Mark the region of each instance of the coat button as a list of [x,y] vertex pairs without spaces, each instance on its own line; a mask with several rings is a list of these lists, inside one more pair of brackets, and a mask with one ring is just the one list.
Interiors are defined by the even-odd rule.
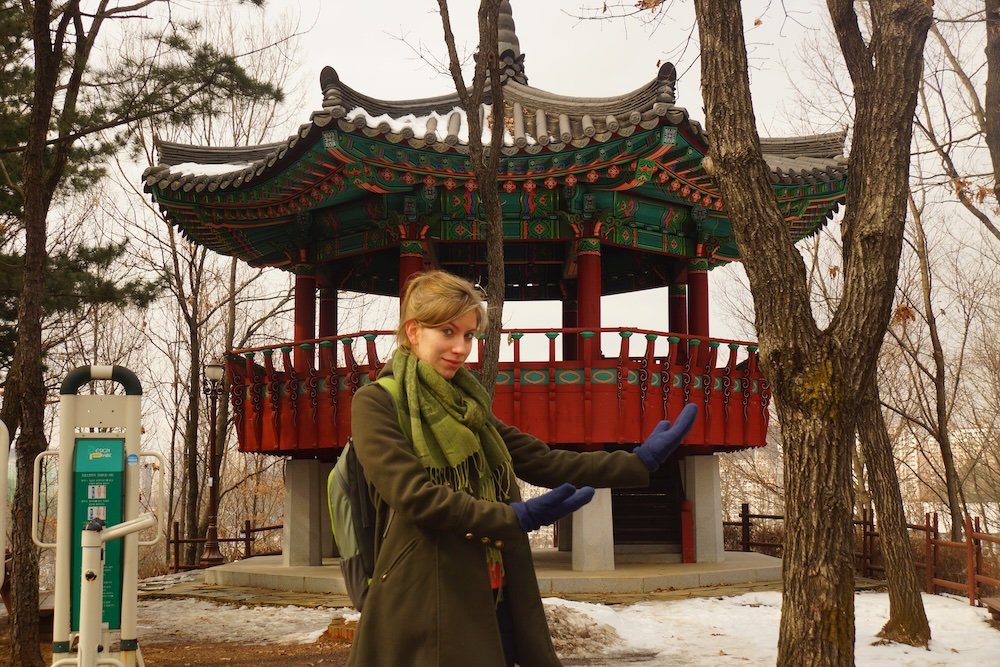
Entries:
[[470,532],[465,534],[465,539],[470,540],[472,540],[474,537],[473,533]]
[[482,536],[481,541],[484,545],[488,545],[490,543],[491,539],[487,537],[483,537]]
[[381,575],[380,579],[384,582],[385,581],[386,581],[388,576],[386,572],[385,574]]
[[494,544],[495,548],[499,549],[503,549],[504,545],[504,543],[502,540],[498,540],[494,542]]

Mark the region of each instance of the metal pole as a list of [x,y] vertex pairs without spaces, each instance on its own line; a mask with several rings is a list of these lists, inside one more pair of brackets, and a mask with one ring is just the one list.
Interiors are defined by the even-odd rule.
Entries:
[[750,512],[749,503],[743,503],[741,506],[741,544],[743,553],[751,551],[750,544]]
[[99,655],[105,648],[101,646],[102,630],[103,570],[103,542],[100,536],[104,521],[93,520],[84,528],[82,536],[82,559],[80,589],[80,608],[78,658],[80,667],[91,667],[97,664]]
[[203,392],[209,399],[209,423],[210,427],[209,440],[210,459],[209,464],[209,514],[205,545],[201,558],[201,563],[205,565],[217,565],[225,562],[219,547],[217,522],[218,512],[219,461],[217,450],[217,402],[223,391],[223,379],[224,367],[220,364],[209,364],[205,367],[203,382]]

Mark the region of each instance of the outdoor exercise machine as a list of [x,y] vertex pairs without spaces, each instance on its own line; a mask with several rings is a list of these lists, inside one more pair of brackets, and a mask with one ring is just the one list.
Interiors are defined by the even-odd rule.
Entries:
[[[136,611],[138,591],[138,547],[156,544],[162,534],[162,513],[155,540],[139,541],[137,532],[157,525],[157,519],[151,512],[140,514],[140,458],[156,457],[165,471],[164,459],[158,453],[140,451],[141,385],[135,373],[121,366],[92,366],[78,367],[66,376],[60,388],[60,449],[41,453],[34,462],[33,540],[41,548],[55,548],[55,587],[52,667],[97,667],[101,665],[132,667],[143,664],[136,632]],[[38,535],[39,494],[41,463],[49,456],[58,457],[56,537],[55,543],[42,542]],[[93,380],[112,380],[124,386],[125,395],[78,395],[79,388]],[[112,632],[119,633],[118,645],[112,644]],[[162,508],[162,475],[160,479],[160,504]]]

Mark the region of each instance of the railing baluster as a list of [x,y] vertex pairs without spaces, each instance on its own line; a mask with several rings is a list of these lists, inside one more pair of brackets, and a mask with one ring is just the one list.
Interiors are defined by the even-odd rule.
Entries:
[[617,392],[616,417],[616,442],[621,445],[624,441],[624,418],[625,420],[624,388],[628,380],[627,375],[628,371],[627,367],[629,352],[629,339],[633,335],[631,331],[619,331],[620,347],[616,367],[616,388]]
[[520,347],[520,341],[524,334],[519,332],[510,332],[509,337],[513,344],[513,413],[520,422],[523,422],[521,398],[521,370]]
[[583,343],[584,378],[583,395],[584,434],[584,445],[590,445],[593,441],[594,419],[592,405],[592,382],[591,373],[593,366],[593,339],[595,335],[593,331],[583,331],[578,334]]
[[640,418],[640,437],[644,437],[655,425],[655,420],[649,418],[652,412],[647,404],[650,398],[651,374],[655,361],[655,342],[659,336],[648,332],[645,336],[647,342],[645,353],[642,359],[638,374],[640,394],[639,400]]
[[280,381],[273,363],[274,349],[264,351],[265,386],[267,390],[266,408],[270,411],[270,420],[273,431],[273,438],[269,439],[262,436],[262,446],[270,439],[268,450],[279,448],[280,434]]
[[548,354],[549,360],[547,389],[548,405],[547,417],[548,431],[548,441],[558,441],[558,427],[559,421],[557,417],[557,398],[556,394],[557,382],[556,353],[556,343],[559,333],[554,331],[544,333],[548,340]]
[[377,335],[372,333],[363,335],[366,342],[366,348],[367,360],[369,368],[368,374],[370,381],[375,381],[383,365],[379,360],[375,342]]

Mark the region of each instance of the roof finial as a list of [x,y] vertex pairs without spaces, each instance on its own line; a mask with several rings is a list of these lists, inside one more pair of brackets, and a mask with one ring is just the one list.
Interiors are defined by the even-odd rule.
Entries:
[[524,66],[524,56],[521,52],[515,29],[511,6],[509,0],[503,0],[500,4],[498,22],[498,52],[501,71],[501,82],[505,83],[508,79],[527,86],[527,79]]

